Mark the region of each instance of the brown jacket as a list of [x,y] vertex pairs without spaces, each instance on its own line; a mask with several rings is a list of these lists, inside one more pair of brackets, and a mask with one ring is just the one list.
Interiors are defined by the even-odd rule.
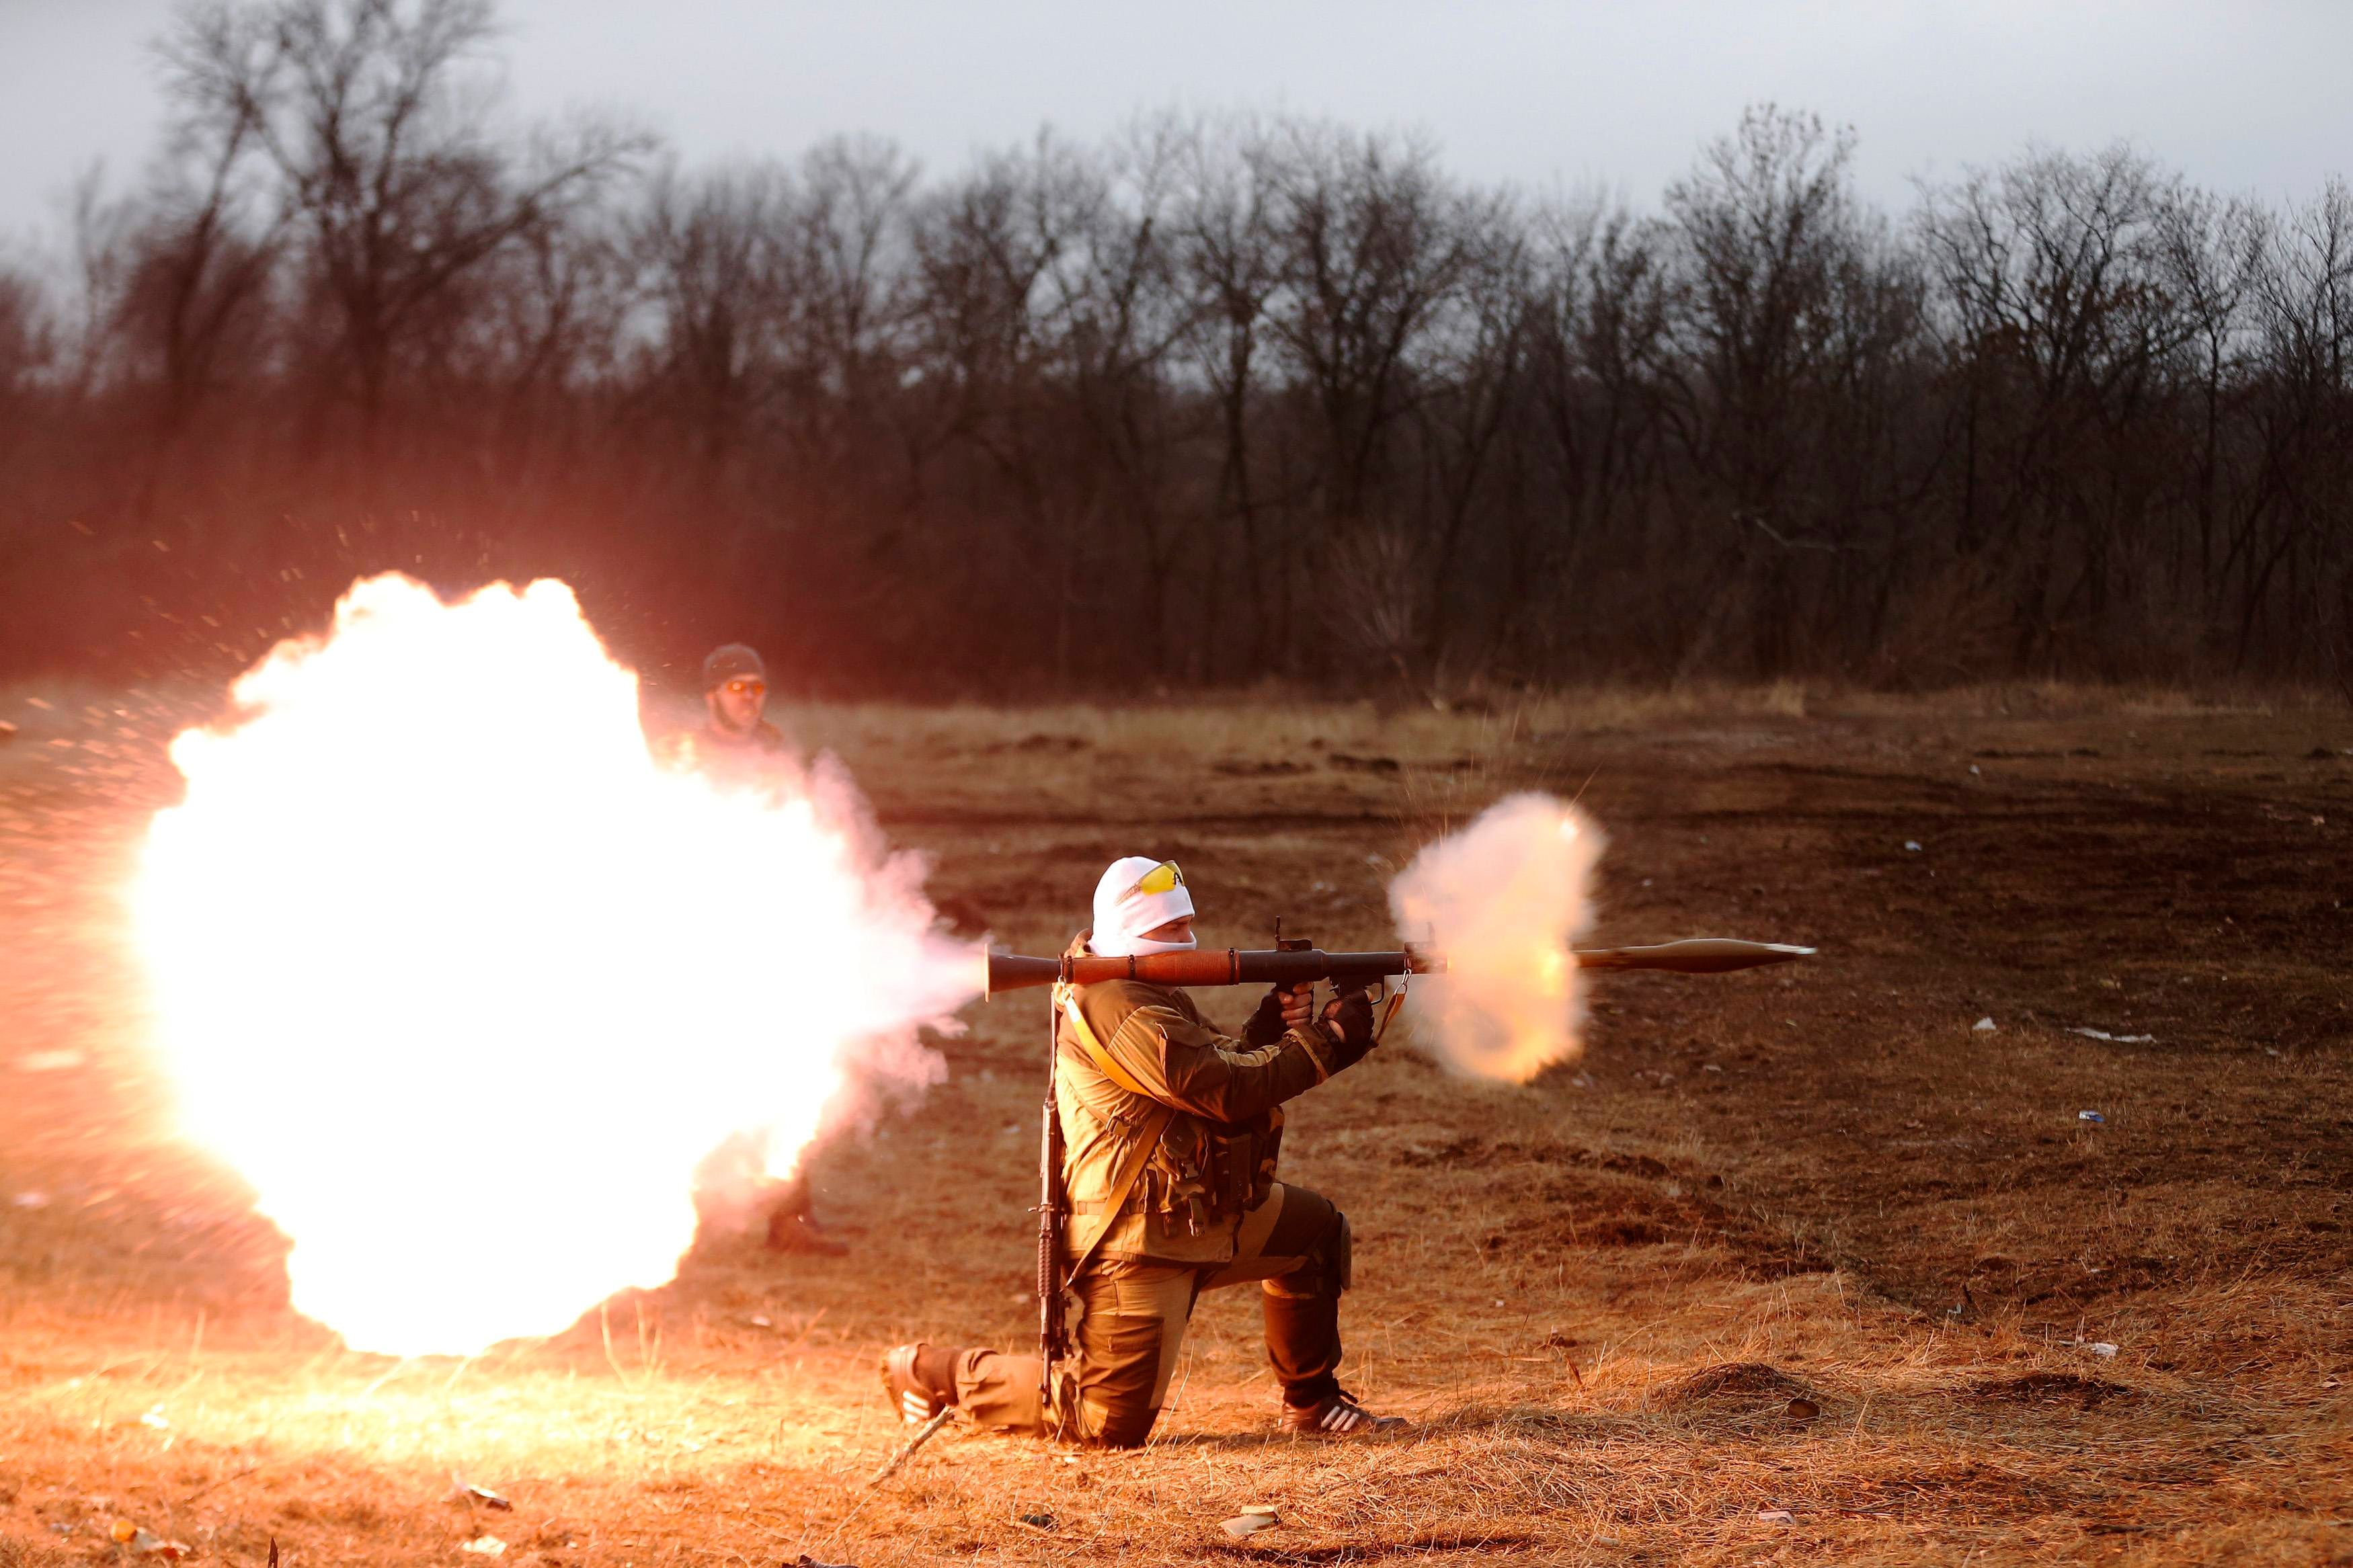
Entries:
[[[1311,1025],[1257,1046],[1221,1035],[1207,1023],[1185,991],[1124,980],[1080,987],[1075,994],[1081,1014],[1099,1043],[1130,1079],[1151,1092],[1148,1099],[1123,1088],[1094,1065],[1064,1016],[1057,1024],[1056,1096],[1066,1147],[1064,1175],[1072,1209],[1068,1256],[1082,1257],[1103,1236],[1098,1256],[1209,1266],[1231,1261],[1240,1211],[1210,1218],[1194,1235],[1185,1199],[1208,1141],[1266,1124],[1275,1107],[1330,1077],[1331,1043]],[[1120,1170],[1157,1105],[1175,1110],[1134,1189],[1114,1216],[1103,1214]]]
[[722,731],[707,720],[702,724],[663,736],[652,748],[658,759],[669,766],[723,773],[755,772],[789,754],[787,740],[777,726],[765,719],[749,734],[735,735]]

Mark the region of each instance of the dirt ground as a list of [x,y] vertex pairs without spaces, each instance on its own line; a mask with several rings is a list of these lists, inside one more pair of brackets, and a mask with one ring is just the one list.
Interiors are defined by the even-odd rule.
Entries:
[[[1399,1042],[1293,1107],[1286,1171],[1351,1214],[1358,1245],[1345,1381],[1411,1430],[1371,1441],[1280,1439],[1250,1292],[1204,1298],[1170,1408],[1147,1451],[1108,1456],[951,1429],[880,1489],[860,1484],[901,1436],[873,1380],[876,1352],[899,1339],[1020,1343],[1034,1331],[1028,1283],[1044,1005],[1033,993],[976,1005],[929,1100],[824,1142],[813,1157],[820,1210],[851,1242],[844,1258],[776,1256],[747,1237],[707,1237],[668,1289],[612,1301],[567,1336],[460,1363],[359,1356],[286,1310],[278,1237],[245,1211],[237,1182],[175,1142],[141,1056],[139,1010],[111,898],[146,812],[171,792],[155,751],[164,714],[139,695],[4,696],[23,730],[0,760],[0,1566],[111,1560],[118,1518],[237,1563],[475,1563],[460,1543],[496,1536],[509,1563],[602,1568],[665,1563],[1470,1560],[1614,1563],[2353,1562],[2353,714],[2323,707],[2227,708],[2026,691],[1905,703],[1781,692],[1566,700],[1479,715],[1292,707],[789,713],[800,739],[841,752],[894,839],[929,851],[943,904],[1023,952],[1054,952],[1113,854],[1172,854],[1187,865],[1211,945],[1263,945],[1275,919],[1331,946],[1387,944],[1382,884],[1417,843],[1512,789],[1576,791],[1608,830],[1601,941],[1720,933],[1818,944],[1808,964],[1718,978],[1597,975],[1588,1053],[1521,1089],[1450,1079]],[[1279,1528],[1236,1542],[1218,1523],[1250,1503],[1277,1508]],[[511,1498],[511,1511],[451,1497],[453,1474]],[[816,976],[776,976],[780,1017]]]

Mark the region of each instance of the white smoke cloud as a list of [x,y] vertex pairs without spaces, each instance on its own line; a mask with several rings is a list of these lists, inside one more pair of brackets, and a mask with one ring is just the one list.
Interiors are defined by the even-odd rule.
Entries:
[[285,643],[237,684],[231,720],[174,742],[186,799],[155,817],[132,896],[137,937],[153,995],[156,1042],[189,1131],[236,1166],[289,1238],[292,1302],[367,1351],[469,1353],[503,1338],[556,1332],[617,1289],[665,1283],[695,1232],[695,1167],[730,1135],[745,1134],[773,1171],[786,1171],[854,1079],[927,1083],[941,1065],[915,1038],[980,990],[973,951],[935,930],[919,858],[883,846],[846,773],[829,764],[732,789],[659,766],[640,733],[635,676],[610,660],[563,584],[499,584],[449,605],[413,581],[385,576],[353,585],[325,639]]
[[1581,980],[1569,947],[1591,927],[1588,880],[1606,842],[1599,827],[1573,805],[1534,792],[1499,801],[1463,830],[1426,846],[1390,887],[1391,910],[1403,940],[1431,946],[1448,960],[1448,973],[1413,978],[1405,1008],[1417,1035],[1447,1067],[1466,1075],[1525,1083],[1546,1067],[1577,1054],[1584,1015]]

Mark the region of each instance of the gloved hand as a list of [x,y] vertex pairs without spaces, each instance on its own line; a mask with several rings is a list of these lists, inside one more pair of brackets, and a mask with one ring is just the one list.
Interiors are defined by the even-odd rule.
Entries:
[[1351,990],[1337,995],[1324,1007],[1319,1026],[1335,1040],[1333,1060],[1335,1072],[1356,1063],[1368,1054],[1376,1042],[1373,1032],[1374,1009],[1370,995],[1363,990]]
[[1268,992],[1242,1030],[1242,1040],[1250,1046],[1261,1046],[1271,1043],[1292,1028],[1309,1024],[1313,1014],[1312,991],[1307,987],[1291,988],[1277,986]]
[[1281,1037],[1289,1026],[1284,1020],[1283,992],[1279,986],[1269,990],[1244,1026],[1240,1037],[1244,1043],[1252,1047],[1262,1047]]

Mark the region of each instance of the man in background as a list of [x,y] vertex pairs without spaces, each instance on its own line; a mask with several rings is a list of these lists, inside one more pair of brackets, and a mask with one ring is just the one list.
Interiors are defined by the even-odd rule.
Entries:
[[782,731],[764,716],[769,689],[765,665],[757,651],[743,644],[729,644],[712,650],[703,662],[702,679],[706,715],[702,725],[670,735],[663,747],[664,758],[674,764],[696,768],[736,783],[754,776],[765,764],[786,758],[789,750]]
[[[764,716],[769,689],[764,661],[757,651],[744,644],[727,644],[712,650],[702,663],[705,719],[700,726],[670,735],[658,750],[664,762],[733,784],[757,782],[764,771],[790,763],[792,752],[781,730]],[[815,1215],[806,1166],[758,1200],[767,1211],[766,1243],[771,1249],[827,1256],[844,1256],[848,1247],[829,1234]]]

